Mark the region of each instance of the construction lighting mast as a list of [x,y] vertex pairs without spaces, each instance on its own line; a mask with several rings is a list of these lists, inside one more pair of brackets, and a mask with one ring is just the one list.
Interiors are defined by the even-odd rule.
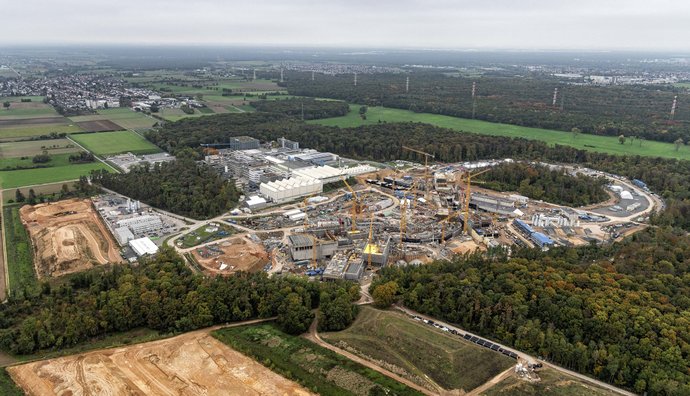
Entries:
[[414,152],[420,154],[424,155],[425,159],[425,199],[429,200],[430,187],[429,180],[429,173],[428,160],[430,156],[433,160],[435,157],[434,155],[423,151],[406,146],[402,146],[402,149]]
[[471,194],[471,180],[472,178],[487,172],[491,170],[490,168],[472,174],[469,172],[467,172],[466,185],[467,186],[465,200],[465,215],[463,227],[463,233],[468,234],[469,211],[469,207]]

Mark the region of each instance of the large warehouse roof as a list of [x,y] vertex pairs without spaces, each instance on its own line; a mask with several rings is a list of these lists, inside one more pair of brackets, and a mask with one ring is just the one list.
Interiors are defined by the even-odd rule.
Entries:
[[157,253],[158,247],[147,237],[131,240],[128,242],[130,246],[139,257],[140,257],[146,254],[153,254]]

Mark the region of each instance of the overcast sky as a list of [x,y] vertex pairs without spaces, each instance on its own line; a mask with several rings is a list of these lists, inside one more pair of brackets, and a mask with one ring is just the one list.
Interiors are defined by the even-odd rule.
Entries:
[[0,45],[27,44],[115,43],[216,44],[276,44],[280,45],[484,49],[599,49],[690,50],[690,0],[373,0],[140,0],[0,0]]

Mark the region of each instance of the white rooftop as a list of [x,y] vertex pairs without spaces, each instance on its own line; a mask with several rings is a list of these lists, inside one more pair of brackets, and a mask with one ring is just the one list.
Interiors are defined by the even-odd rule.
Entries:
[[145,237],[138,239],[130,240],[129,243],[130,246],[138,256],[142,256],[146,254],[154,254],[158,252],[158,248],[149,237]]

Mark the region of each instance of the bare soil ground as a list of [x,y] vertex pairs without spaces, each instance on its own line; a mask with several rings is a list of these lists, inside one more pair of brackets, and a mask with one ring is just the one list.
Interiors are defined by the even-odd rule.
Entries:
[[29,395],[253,395],[310,395],[311,393],[296,383],[282,377],[248,357],[230,348],[203,331],[184,334],[177,337],[121,348],[102,350],[7,368],[14,381]]
[[88,269],[100,264],[113,263],[118,263],[122,261],[115,242],[112,238],[88,199],[72,199],[32,206],[26,205],[20,209],[21,218],[27,229],[31,238],[34,249],[34,264],[39,279],[47,277],[55,277]]
[[[239,236],[215,244],[202,247],[193,250],[193,254],[196,259],[204,268],[204,270],[212,274],[229,274],[239,271],[248,271],[252,272],[259,271],[265,264],[269,262],[269,255],[261,244],[256,243],[245,236]],[[219,269],[225,264],[224,270]]]
[[76,123],[79,127],[88,132],[94,132],[117,131],[121,130],[126,129],[110,120],[95,120],[91,121],[78,122]]

